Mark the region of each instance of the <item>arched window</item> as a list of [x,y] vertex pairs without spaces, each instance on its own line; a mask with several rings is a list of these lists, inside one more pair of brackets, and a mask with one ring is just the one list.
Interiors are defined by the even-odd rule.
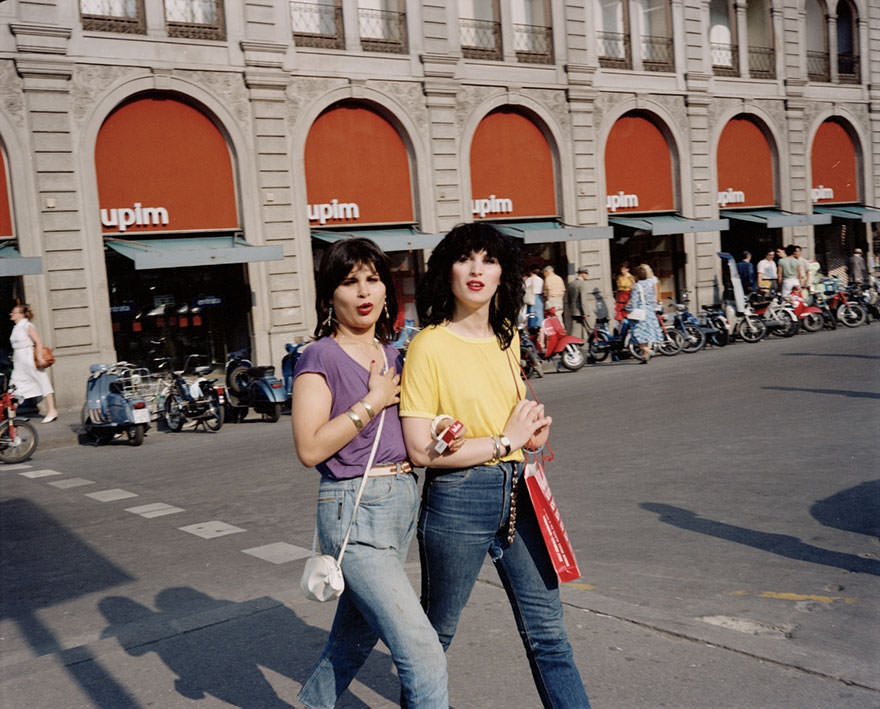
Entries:
[[735,11],[733,3],[728,0],[711,0],[710,7],[710,22],[709,39],[711,51],[713,71],[714,75],[729,76],[735,76],[739,75],[738,66],[738,51],[736,34]]
[[775,56],[772,20],[769,5],[765,0],[750,0],[746,9],[746,17],[748,40],[748,59],[749,75],[753,78],[761,78],[770,79],[775,78]]
[[830,69],[827,39],[827,16],[824,2],[820,0],[806,0],[805,47],[806,45],[808,79],[812,81],[820,81],[825,82],[830,81]]
[[598,0],[595,6],[596,10],[596,30],[598,46],[599,63],[602,67],[632,69],[628,2],[623,0]]
[[858,46],[858,33],[856,12],[849,0],[839,0],[837,8],[837,44],[838,78],[841,83],[860,83],[860,68]]

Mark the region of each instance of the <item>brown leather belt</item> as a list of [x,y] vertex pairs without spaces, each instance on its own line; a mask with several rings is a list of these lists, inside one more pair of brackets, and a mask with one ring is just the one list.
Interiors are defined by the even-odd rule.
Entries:
[[395,463],[381,464],[370,469],[370,476],[382,476],[413,473],[413,467],[409,461],[402,461],[404,462]]

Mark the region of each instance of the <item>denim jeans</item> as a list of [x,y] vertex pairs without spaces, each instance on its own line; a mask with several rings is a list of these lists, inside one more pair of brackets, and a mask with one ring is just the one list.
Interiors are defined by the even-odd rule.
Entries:
[[[559,709],[585,709],[589,703],[566,633],[557,578],[545,546],[521,473],[522,463],[502,463],[452,471],[428,470],[418,529],[418,535],[422,567],[422,602],[445,650],[450,646],[461,613],[476,581],[486,553],[490,555],[506,591],[529,662],[538,693],[544,706]],[[512,475],[516,468],[520,471],[517,499],[516,535],[512,544],[506,542]]]
[[[341,565],[346,586],[340,598],[326,647],[300,691],[299,701],[313,709],[332,708],[350,683],[380,637],[390,651],[401,683],[401,696],[411,708],[448,709],[447,674],[445,655],[435,632],[428,621],[404,569],[404,561],[415,530],[418,497],[416,477],[410,473],[368,479]],[[321,553],[337,554],[347,530],[361,478],[340,481],[322,480],[319,490],[317,520]]]

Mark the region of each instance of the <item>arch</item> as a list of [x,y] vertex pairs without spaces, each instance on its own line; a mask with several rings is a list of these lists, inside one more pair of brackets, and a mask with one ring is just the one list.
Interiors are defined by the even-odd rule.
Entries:
[[[852,143],[854,164],[852,168],[856,181],[849,193],[837,194],[831,197],[813,192],[813,203],[827,199],[832,199],[837,202],[866,202],[874,196],[868,194],[867,165],[867,160],[864,149],[864,136],[860,136],[855,123],[850,117],[837,113],[827,112],[822,118],[817,117],[810,129],[809,149],[806,153],[809,171],[808,172],[811,191],[817,190],[819,186],[814,179],[814,171],[822,167],[822,163],[816,163],[822,160],[822,156],[815,156],[814,151],[817,137],[823,126],[830,123],[841,130]],[[846,155],[835,152],[833,163],[844,170],[848,170],[845,163]],[[822,188],[829,187],[823,183]]]
[[721,128],[716,151],[716,176],[724,175],[724,182],[719,176],[718,192],[720,206],[769,207],[776,204],[778,195],[775,153],[768,134],[759,123],[745,113],[732,118]]

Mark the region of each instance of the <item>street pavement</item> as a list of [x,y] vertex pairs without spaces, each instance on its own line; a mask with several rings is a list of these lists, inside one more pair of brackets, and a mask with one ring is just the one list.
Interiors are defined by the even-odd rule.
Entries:
[[[583,576],[562,589],[570,640],[594,707],[880,707],[880,483],[877,463],[880,428],[880,326],[875,325],[655,359],[643,367],[625,359],[530,381],[554,418],[548,474],[578,557]],[[76,437],[77,410],[40,429],[41,443],[32,461],[0,467],[0,609],[0,704],[6,709],[56,707],[290,707],[325,639],[335,605],[304,601],[297,583],[312,537],[317,476],[294,459],[287,415],[275,425],[253,419],[212,433],[151,431],[144,445],[81,446]],[[448,655],[451,705],[458,707],[540,707],[504,592],[490,563],[486,563]],[[341,703],[342,707],[395,707],[399,689],[387,650],[380,644]],[[413,548],[407,570],[418,585],[418,556]]]

